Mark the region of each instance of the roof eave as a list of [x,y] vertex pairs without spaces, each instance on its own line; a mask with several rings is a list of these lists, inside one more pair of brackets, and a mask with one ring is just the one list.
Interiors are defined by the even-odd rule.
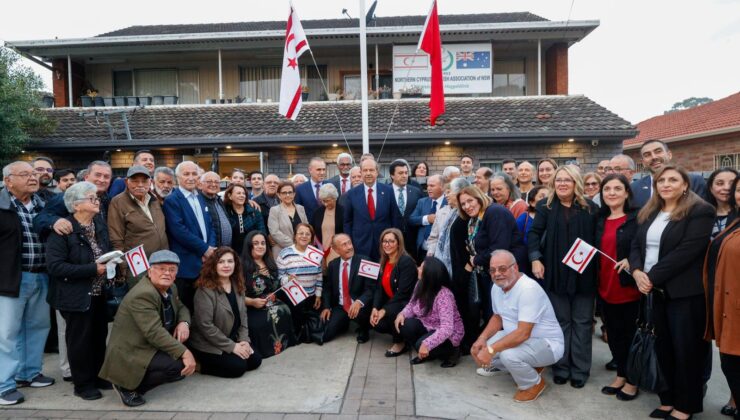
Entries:
[[[673,143],[688,140],[731,133],[736,132],[740,132],[740,125],[737,126],[725,127],[717,129],[704,131],[682,135],[665,138],[656,138],[646,139],[640,142],[627,145],[624,146],[624,150],[632,150],[639,149],[647,142],[655,140],[659,140],[665,143]],[[632,140],[631,138],[626,141]]]

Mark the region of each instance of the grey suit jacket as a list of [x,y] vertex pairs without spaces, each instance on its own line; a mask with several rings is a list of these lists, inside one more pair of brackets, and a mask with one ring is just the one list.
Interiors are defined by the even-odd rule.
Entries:
[[[194,312],[192,329],[188,344],[197,350],[213,354],[232,353],[236,343],[229,338],[229,334],[235,323],[235,317],[226,294],[222,291],[201,287],[196,290],[194,301]],[[240,322],[241,324],[238,330],[237,337],[238,341],[250,342],[248,333],[247,314],[245,302],[245,294],[235,291]],[[231,285],[234,291],[235,285]]]
[[[282,249],[294,244],[293,238],[294,234],[292,225],[287,211],[281,204],[270,208],[270,213],[268,219],[268,229],[272,238],[277,244],[272,247],[273,257],[277,257]],[[297,214],[303,223],[309,223],[303,206],[295,204]]]

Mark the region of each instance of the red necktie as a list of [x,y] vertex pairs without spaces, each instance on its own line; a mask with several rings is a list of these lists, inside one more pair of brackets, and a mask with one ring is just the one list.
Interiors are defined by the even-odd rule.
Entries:
[[351,304],[351,299],[349,289],[348,263],[348,262],[343,262],[342,281],[342,286],[343,300],[342,304],[345,311],[349,312]]
[[372,193],[374,189],[370,188],[368,190],[368,194],[367,201],[368,209],[371,220],[374,220],[375,216],[375,205]]
[[344,194],[346,191],[346,184],[347,180],[346,178],[342,178],[342,181],[341,194]]

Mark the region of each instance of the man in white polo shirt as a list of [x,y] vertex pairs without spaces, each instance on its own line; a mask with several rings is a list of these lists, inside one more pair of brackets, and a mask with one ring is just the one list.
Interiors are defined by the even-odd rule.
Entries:
[[476,363],[482,367],[477,370],[478,375],[489,376],[510,373],[519,388],[514,397],[515,402],[527,402],[535,400],[544,390],[545,382],[540,373],[545,367],[553,364],[562,357],[564,350],[564,338],[552,306],[545,292],[537,282],[519,271],[514,255],[505,250],[496,250],[491,254],[489,272],[495,285],[491,290],[493,315],[484,330],[471,348],[471,354]]

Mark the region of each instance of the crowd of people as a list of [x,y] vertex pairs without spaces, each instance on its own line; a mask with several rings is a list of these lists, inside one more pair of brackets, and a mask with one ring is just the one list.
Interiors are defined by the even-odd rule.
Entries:
[[[412,365],[437,360],[443,369],[456,366],[461,356],[471,355],[481,376],[510,375],[516,385],[515,402],[535,401],[546,387],[542,369],[550,367],[553,384],[583,388],[591,373],[595,316],[603,319],[602,335],[614,359],[606,366],[616,377],[600,391],[623,401],[635,400],[641,391],[626,370],[642,307],[649,298],[659,366],[666,384],[651,418],[685,419],[703,410],[702,402],[711,371],[711,341],[715,341],[731,395],[721,413],[739,418],[733,397],[740,397],[740,317],[737,313],[740,248],[740,187],[735,169],[719,168],[706,180],[673,164],[668,145],[651,140],[640,148],[646,175],[634,180],[636,164],[628,155],[616,155],[585,174],[574,160],[561,166],[549,157],[536,162],[504,160],[501,173],[476,165],[473,156],[462,155],[459,164],[434,173],[426,162],[393,161],[388,168],[389,182],[381,182],[376,158],[367,153],[357,162],[345,152],[335,158],[339,174],[327,180],[327,162],[317,157],[308,161],[308,175],[282,179],[277,175],[234,170],[224,192],[220,176],[186,160],[173,169],[157,166],[151,151],[138,151],[125,177],[114,179],[109,163],[95,160],[83,171],[55,170],[53,160],[43,157],[4,166],[0,195],[0,313],[0,405],[23,403],[21,388],[52,386],[55,380],[41,373],[45,345],[57,343],[62,377],[74,385],[74,395],[86,400],[102,398],[101,390],[115,388],[125,406],[142,405],[146,391],[195,373],[236,378],[298,343],[327,343],[356,325],[357,342],[367,343],[371,331],[392,336],[386,358],[413,351]],[[100,258],[112,251],[128,252],[142,245],[150,268],[136,276],[125,262],[112,267]],[[561,262],[578,239],[600,249],[592,263],[577,271]],[[298,284],[308,298],[293,300],[284,287]]]

